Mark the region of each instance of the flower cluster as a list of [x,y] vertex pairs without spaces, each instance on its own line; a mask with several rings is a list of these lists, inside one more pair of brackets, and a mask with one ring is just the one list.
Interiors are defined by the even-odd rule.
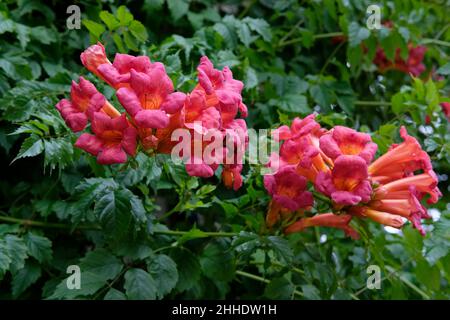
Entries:
[[[441,194],[437,186],[438,180],[433,170],[429,156],[421,147],[417,140],[409,135],[404,127],[399,131],[404,142],[392,145],[386,153],[373,161],[378,148],[369,135],[343,126],[336,126],[330,130],[323,129],[315,120],[315,115],[309,115],[303,119],[295,118],[291,126],[282,126],[275,131],[282,143],[279,153],[272,155],[269,166],[273,168],[273,173],[264,176],[264,185],[272,198],[266,220],[269,227],[280,221],[290,225],[285,229],[286,233],[299,232],[310,226],[323,226],[340,228],[349,236],[357,238],[359,234],[348,225],[353,217],[369,218],[381,224],[397,228],[401,228],[406,220],[410,220],[414,227],[424,234],[421,219],[430,218],[421,200],[428,195],[427,203],[436,203]],[[309,181],[319,197],[326,196],[333,212],[315,215],[311,217],[306,216],[306,212],[313,206],[314,198],[307,185]]]
[[213,154],[214,159],[204,159],[203,156],[181,154],[181,157],[198,157],[186,163],[186,170],[192,176],[211,177],[220,163],[225,163],[222,175],[225,186],[238,189],[242,184],[241,170],[242,166],[239,161],[224,161],[224,157],[241,158],[242,148],[246,148],[247,134],[246,122],[237,116],[247,117],[247,109],[242,100],[241,93],[244,83],[234,79],[231,70],[227,67],[217,71],[206,56],[202,57],[198,69],[198,83],[191,93],[177,92],[162,63],[152,61],[146,56],[134,56],[126,54],[116,54],[112,64],[107,57],[104,46],[99,43],[86,49],[81,55],[81,61],[87,69],[116,90],[116,97],[125,110],[122,114],[101,94],[91,82],[81,77],[78,84],[73,81],[70,99],[62,99],[56,106],[67,125],[72,131],[77,132],[84,130],[90,122],[90,133],[82,133],[74,145],[95,156],[100,164],[125,163],[129,156],[134,157],[139,148],[148,153],[170,153],[178,141],[172,141],[172,133],[179,128],[193,132],[192,145],[200,142],[202,150],[215,141],[204,139],[209,129],[215,129],[222,138],[227,134],[232,135],[237,146],[231,153],[226,147]]
[[384,51],[382,48],[378,48],[375,55],[373,62],[378,67],[379,71],[383,73],[389,70],[397,70],[406,73],[411,74],[416,77],[422,74],[426,69],[425,65],[423,63],[424,56],[427,48],[423,46],[413,46],[412,44],[408,44],[408,56],[405,61],[405,59],[401,58],[400,52],[400,48],[397,48],[396,51],[394,61],[389,60],[386,56]]

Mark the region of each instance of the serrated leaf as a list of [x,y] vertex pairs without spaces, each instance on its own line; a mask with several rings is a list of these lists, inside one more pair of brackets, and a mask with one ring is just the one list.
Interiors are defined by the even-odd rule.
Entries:
[[156,294],[157,290],[155,281],[150,274],[145,271],[141,269],[134,268],[127,271],[124,276],[125,280],[124,287],[125,288],[127,297],[132,300],[152,300],[156,299]]
[[172,17],[175,21],[187,14],[189,7],[189,1],[187,0],[167,0],[168,7],[170,11]]
[[291,299],[294,291],[295,289],[294,285],[285,277],[281,277],[275,278],[270,281],[266,287],[264,292],[266,297],[270,299],[283,299],[281,300]]
[[243,23],[241,23],[238,25],[237,32],[238,36],[242,43],[247,47],[249,47],[253,40],[252,36],[251,35],[250,30],[247,24]]
[[6,250],[9,257],[11,261],[9,266],[11,271],[15,272],[23,268],[25,263],[25,259],[27,258],[28,254],[27,255],[28,250],[22,238],[15,235],[8,234],[4,238],[4,242],[6,246]]
[[269,245],[273,250],[276,255],[287,263],[290,263],[292,260],[294,255],[292,249],[287,240],[278,236],[271,236],[267,237],[269,244]]
[[251,30],[256,32],[263,37],[264,41],[269,41],[272,39],[272,35],[270,26],[265,20],[258,18],[253,18],[247,17],[242,20],[242,21],[248,25]]
[[81,288],[76,290],[72,290],[67,287],[67,280],[70,275],[61,282],[56,288],[53,294],[48,298],[53,299],[72,299],[78,297],[88,296],[95,293],[107,284],[107,280],[113,279],[120,274],[123,268],[123,265],[119,259],[105,249],[97,249],[86,254],[86,256],[80,260],[79,266],[81,271],[80,280]]
[[148,34],[144,25],[140,22],[136,20],[134,20],[130,23],[129,30],[137,40],[141,42],[145,42],[147,40],[148,36]]
[[184,291],[189,289],[193,287],[199,279],[201,267],[196,256],[192,254],[189,250],[185,249],[184,250],[176,249],[177,250],[172,250],[170,256],[175,262],[178,268],[178,272],[179,278],[176,287],[179,292]]
[[363,27],[362,27],[356,22],[352,22],[348,27],[348,31],[349,41],[350,47],[355,47],[359,45],[362,41],[370,37],[370,32],[367,28]]
[[127,7],[122,5],[122,6],[119,7],[116,13],[116,16],[119,21],[121,26],[127,26],[132,22],[134,18],[127,8]]
[[436,73],[443,75],[450,75],[450,62],[446,63],[446,64],[442,66],[437,69]]
[[202,269],[203,273],[208,277],[213,280],[225,281],[227,282],[233,279],[235,270],[235,263],[233,254],[225,246],[218,243],[210,242],[205,248],[200,258],[200,262]]
[[175,262],[168,256],[163,254],[159,254],[149,257],[147,260],[147,265],[148,271],[152,276],[156,284],[158,298],[162,299],[165,295],[171,292],[176,285],[178,281],[178,275],[177,266]]
[[84,26],[88,29],[88,31],[98,39],[99,39],[102,34],[106,31],[104,26],[103,25],[93,21],[85,19],[83,19],[82,22]]
[[24,237],[24,241],[28,248],[29,255],[33,257],[41,263],[50,261],[52,257],[52,245],[51,241],[47,238],[33,233],[34,232],[28,232]]
[[130,199],[126,196],[130,194],[119,191],[112,190],[112,191],[107,192],[96,201],[94,209],[94,213],[98,218],[105,229],[109,232],[111,236],[116,238],[116,240],[121,238],[128,233],[133,217],[129,212],[130,204]]
[[13,274],[11,283],[12,289],[12,295],[16,298],[22,294],[25,290],[39,279],[41,275],[41,269],[39,265],[31,262],[27,262],[24,267],[16,273]]
[[27,138],[26,138],[22,144],[19,152],[12,162],[14,162],[20,158],[31,157],[35,156],[39,154],[44,150],[44,146],[43,142],[38,136],[32,135]]
[[120,22],[116,19],[114,15],[107,11],[104,10],[100,12],[99,16],[102,21],[106,24],[109,30],[113,31],[119,27],[120,26]]
[[122,292],[116,289],[112,288],[105,294],[104,300],[125,300],[127,299],[126,295]]

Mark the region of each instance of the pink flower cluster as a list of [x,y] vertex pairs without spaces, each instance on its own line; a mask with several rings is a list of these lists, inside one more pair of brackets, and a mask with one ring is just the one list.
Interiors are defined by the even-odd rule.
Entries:
[[[428,195],[427,203],[436,203],[441,194],[437,186],[438,180],[433,170],[429,156],[421,147],[416,139],[408,135],[404,127],[399,131],[404,142],[392,145],[390,150],[373,162],[377,147],[369,135],[343,126],[336,126],[330,130],[323,129],[315,120],[315,115],[310,115],[303,119],[295,118],[290,128],[284,125],[277,129],[277,134],[283,142],[279,152],[272,155],[269,166],[279,169],[264,177],[264,184],[272,199],[266,219],[269,227],[280,221],[290,225],[285,229],[286,233],[299,232],[310,226],[325,226],[339,228],[355,239],[359,235],[348,225],[353,217],[369,218],[379,223],[398,228],[402,227],[405,220],[410,220],[415,228],[424,234],[421,224],[421,218],[430,218],[422,202],[423,198]],[[318,214],[307,218],[305,214],[313,205],[314,197],[307,187],[307,181],[312,184],[316,192],[329,199],[333,213]]]
[[[222,70],[217,70],[206,56],[202,57],[198,69],[198,83],[191,93],[176,92],[162,62],[151,62],[147,56],[134,56],[126,54],[116,54],[112,64],[108,59],[103,45],[99,43],[86,49],[81,55],[81,61],[86,68],[116,90],[116,97],[126,112],[121,113],[100,93],[92,83],[80,76],[79,84],[73,82],[70,99],[62,99],[56,106],[69,128],[75,132],[83,131],[90,122],[90,133],[82,133],[74,145],[95,156],[100,164],[125,163],[128,156],[134,157],[139,148],[149,153],[170,153],[176,143],[171,138],[173,131],[181,128],[198,133],[191,139],[198,139],[200,134],[203,149],[213,142],[205,142],[204,137],[208,129],[215,129],[223,135],[235,132],[237,145],[247,139],[247,129],[245,120],[238,118],[239,113],[242,117],[247,117],[247,107],[243,104],[241,93],[244,83],[234,79],[231,71],[227,66]],[[186,164],[186,171],[193,176],[208,177],[212,176],[220,163],[225,163],[224,157],[239,157],[239,155],[228,154],[225,147],[223,151],[214,155],[217,161],[205,161],[210,159],[197,159]],[[225,164],[222,173],[223,180],[226,186],[237,189],[242,185],[241,166],[238,161],[231,164]]]

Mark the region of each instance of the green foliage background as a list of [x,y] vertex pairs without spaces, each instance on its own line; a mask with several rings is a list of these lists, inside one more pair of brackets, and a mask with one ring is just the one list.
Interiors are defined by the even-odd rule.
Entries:
[[[74,1],[81,9],[83,21],[81,30],[67,30],[66,25],[68,3],[63,1],[5,0],[0,6],[0,299],[165,299],[180,298],[203,299],[243,298],[304,299],[448,299],[450,276],[449,125],[438,104],[450,100],[450,38],[449,1],[379,0],[383,19],[394,22],[395,28],[370,31],[365,27],[366,9],[373,1],[349,0],[298,1],[284,0],[210,1],[206,0]],[[357,225],[363,239],[355,241],[345,238],[341,231],[319,228],[286,237],[278,230],[267,230],[264,224],[268,201],[258,168],[245,166],[245,184],[237,193],[225,189],[220,182],[220,175],[206,180],[188,176],[182,167],[175,166],[163,156],[150,158],[140,154],[127,165],[101,166],[91,157],[72,147],[76,136],[67,128],[54,107],[58,100],[69,95],[71,81],[82,75],[89,79],[118,107],[113,91],[86,71],[79,60],[79,53],[98,39],[104,43],[111,58],[115,52],[149,55],[153,61],[164,62],[177,89],[189,90],[195,85],[197,64],[201,55],[207,54],[217,67],[230,66],[236,78],[245,81],[244,101],[249,107],[248,127],[253,128],[272,128],[315,111],[320,113],[318,120],[327,128],[340,123],[371,134],[383,153],[392,142],[399,141],[398,132],[400,125],[405,125],[431,155],[444,196],[433,211],[437,221],[429,224],[427,236],[423,238],[408,225],[398,234],[388,233],[379,225],[365,221]],[[425,62],[429,70],[436,70],[434,80],[418,79],[393,71],[380,76],[372,62],[378,43],[392,59],[398,46],[404,58],[407,54],[407,42],[428,46]],[[381,290],[366,290],[367,267],[373,264],[381,267],[383,280]],[[69,291],[66,286],[67,266],[77,264],[82,270],[82,289]],[[348,42],[333,44],[332,36],[347,35]],[[431,116],[431,124],[425,125],[426,115]],[[369,49],[364,53],[361,42]]]

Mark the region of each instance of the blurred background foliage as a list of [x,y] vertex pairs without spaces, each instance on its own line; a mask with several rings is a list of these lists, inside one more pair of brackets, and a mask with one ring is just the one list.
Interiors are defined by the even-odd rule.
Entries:
[[[373,1],[349,0],[298,1],[288,0],[209,1],[205,0],[72,1],[81,8],[82,25],[80,30],[69,30],[66,25],[68,1],[5,0],[0,4],[0,298],[7,299],[121,299],[204,298],[343,299],[448,299],[450,276],[449,126],[439,104],[450,100],[450,38],[449,1],[381,0],[382,21],[393,21],[393,27],[369,31],[366,27],[366,9]],[[245,166],[244,186],[236,194],[220,185],[220,172],[210,180],[188,177],[183,168],[172,164],[165,155],[149,158],[141,154],[125,165],[99,166],[92,157],[72,147],[76,137],[65,125],[54,107],[56,102],[69,94],[71,81],[83,75],[119,107],[114,92],[82,67],[79,56],[84,49],[97,41],[103,42],[111,59],[116,52],[147,55],[154,61],[164,62],[176,88],[190,91],[196,83],[196,69],[200,56],[207,55],[217,67],[230,66],[236,78],[245,82],[243,97],[249,109],[248,128],[272,128],[313,112],[319,112],[319,121],[327,128],[340,124],[370,133],[382,152],[399,139],[399,127],[404,124],[431,155],[444,197],[431,211],[434,220],[427,225],[427,236],[423,238],[408,225],[399,233],[371,223],[360,223],[365,235],[358,241],[347,240],[340,231],[318,228],[286,237],[278,230],[267,230],[264,223],[268,201],[258,167]],[[403,57],[407,55],[408,43],[427,46],[424,62],[428,69],[418,79],[394,70],[381,74],[372,62],[378,45],[393,59],[398,47]],[[68,290],[65,283],[67,265],[78,264],[82,271],[82,290]],[[367,267],[373,264],[381,267],[383,280],[380,290],[366,290]]]

